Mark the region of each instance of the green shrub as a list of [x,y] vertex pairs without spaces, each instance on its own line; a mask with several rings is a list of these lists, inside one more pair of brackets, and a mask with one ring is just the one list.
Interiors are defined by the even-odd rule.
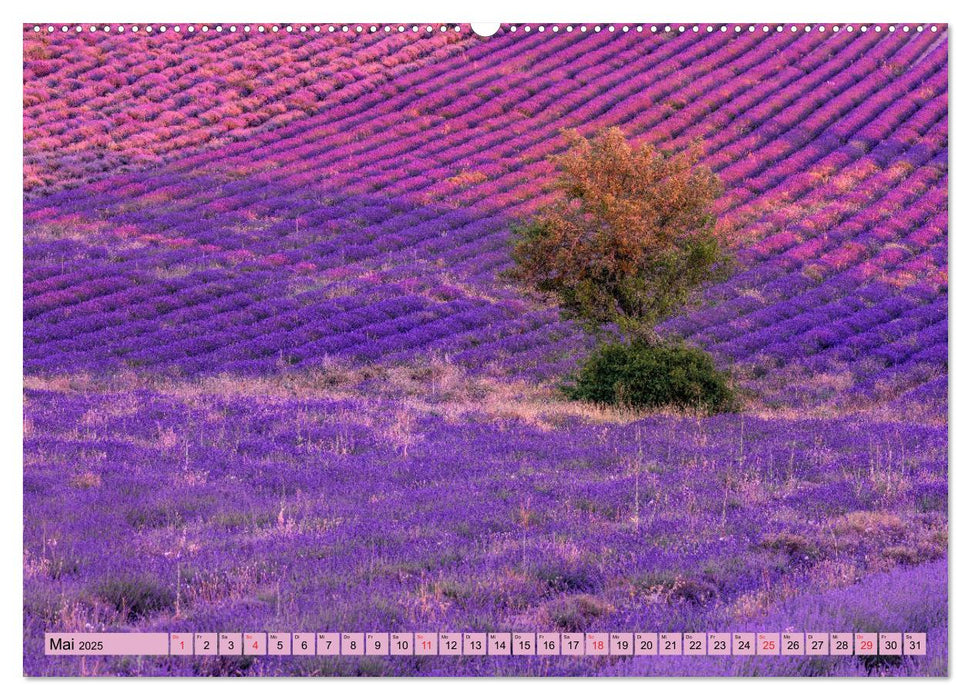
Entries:
[[727,375],[716,368],[710,355],[699,349],[676,343],[649,344],[640,340],[627,343],[614,343],[603,345],[592,354],[574,377],[574,383],[564,389],[570,398],[605,404],[641,408],[671,407],[704,411],[710,413],[734,410],[735,402]]

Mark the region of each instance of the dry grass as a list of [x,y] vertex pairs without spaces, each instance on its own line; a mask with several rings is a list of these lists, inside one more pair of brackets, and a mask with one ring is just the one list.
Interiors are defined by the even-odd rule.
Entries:
[[[471,417],[500,420],[519,420],[546,431],[573,420],[595,423],[627,424],[649,415],[680,416],[691,415],[675,410],[634,410],[569,401],[551,385],[540,385],[499,376],[473,375],[445,356],[392,365],[356,365],[334,358],[323,358],[315,368],[254,377],[242,377],[223,374],[197,378],[169,378],[124,371],[104,378],[86,374],[42,376],[26,376],[23,388],[59,392],[117,392],[118,398],[109,409],[98,409],[101,415],[84,415],[82,426],[98,427],[138,410],[138,399],[125,393],[138,388],[175,396],[205,410],[207,396],[315,399],[335,400],[369,398],[395,399],[402,410],[387,426],[373,425],[405,450],[410,443],[408,425],[416,415],[436,414],[454,422]],[[839,399],[853,383],[852,373],[843,370],[806,376],[790,376],[785,372],[772,372],[772,376],[760,379],[761,392],[773,393],[795,383],[801,390],[831,397],[804,408],[782,407],[767,404],[760,396],[742,389],[741,410],[749,416],[766,419],[842,418],[851,416],[884,422],[914,422],[935,425],[947,424],[947,417],[939,406],[915,404],[902,409],[896,401],[900,392],[877,401],[846,404]],[[741,367],[737,370],[743,385],[752,370]],[[25,437],[33,426],[24,422]],[[924,371],[914,381],[928,378]]]
[[158,279],[165,280],[181,279],[195,273],[218,269],[224,269],[230,266],[225,262],[217,258],[213,257],[206,261],[200,261],[189,263],[182,263],[174,265],[161,266],[157,266],[151,269],[149,273]]
[[99,475],[90,471],[86,471],[79,474],[74,475],[70,478],[69,483],[72,487],[83,489],[95,488],[102,485],[102,479]]
[[838,518],[833,524],[833,530],[837,535],[858,534],[874,535],[880,533],[899,534],[904,532],[906,528],[904,521],[897,515],[892,513],[869,511],[855,511]]
[[[151,390],[189,402],[205,404],[206,396],[317,399],[341,400],[368,397],[395,400],[399,408],[384,425],[373,426],[404,450],[413,443],[412,428],[417,416],[433,413],[451,421],[460,421],[470,416],[500,420],[519,420],[544,430],[552,429],[573,418],[589,422],[626,424],[645,416],[647,412],[568,401],[552,387],[535,385],[522,381],[470,375],[467,371],[443,359],[434,359],[425,362],[387,366],[356,367],[332,360],[325,361],[314,370],[259,377],[219,375],[194,379],[174,379],[123,373],[103,378],[88,375],[28,376],[24,378],[24,389],[66,393],[81,392],[115,392],[120,394],[140,389]],[[134,408],[120,396],[120,402],[112,407],[112,413],[124,415]],[[87,415],[85,425],[104,425],[111,416]],[[159,436],[159,443],[165,446],[174,439],[172,435]],[[667,415],[684,415],[676,412],[662,412]]]

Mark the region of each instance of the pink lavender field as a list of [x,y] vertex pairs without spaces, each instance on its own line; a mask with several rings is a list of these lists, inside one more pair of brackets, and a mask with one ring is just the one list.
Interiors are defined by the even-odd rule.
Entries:
[[[504,28],[488,40],[454,27],[284,31],[169,31],[24,28],[24,672],[37,675],[947,675],[947,658],[947,315],[948,70],[945,25],[747,26],[652,33],[650,26]],[[711,352],[743,392],[742,412],[706,418],[599,408],[566,401],[556,388],[594,346],[593,337],[505,280],[510,226],[551,198],[549,156],[564,149],[563,127],[587,133],[616,124],[631,138],[676,150],[698,139],[725,188],[717,213],[739,261],[735,275],[660,329]],[[42,653],[44,631],[487,631],[788,630],[928,632],[927,657],[662,658],[53,658]]]

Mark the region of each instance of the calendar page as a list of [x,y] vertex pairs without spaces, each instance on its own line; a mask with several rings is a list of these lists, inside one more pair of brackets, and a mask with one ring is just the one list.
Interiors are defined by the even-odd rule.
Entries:
[[599,22],[580,23],[304,22],[25,23],[23,29],[23,670],[26,676],[947,676],[948,665],[948,26],[943,23]]

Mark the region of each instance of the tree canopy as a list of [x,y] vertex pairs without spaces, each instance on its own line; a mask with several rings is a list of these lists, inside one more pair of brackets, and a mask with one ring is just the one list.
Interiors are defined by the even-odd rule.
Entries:
[[681,308],[701,284],[722,277],[731,261],[716,232],[713,203],[723,190],[719,178],[710,169],[697,163],[702,152],[697,144],[676,154],[668,154],[649,144],[631,145],[618,127],[598,132],[591,140],[569,131],[569,150],[553,159],[558,172],[555,200],[543,207],[536,217],[514,229],[514,277],[541,293],[556,298],[565,312],[594,331],[614,323],[622,332],[642,338],[655,338],[654,326]]

